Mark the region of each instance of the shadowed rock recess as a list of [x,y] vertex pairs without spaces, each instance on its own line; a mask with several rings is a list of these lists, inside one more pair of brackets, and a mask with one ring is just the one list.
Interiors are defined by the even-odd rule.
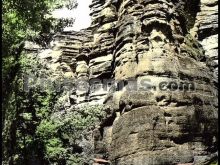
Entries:
[[[217,158],[217,122],[218,118],[217,79],[218,37],[217,33],[218,25],[218,11],[217,0],[133,0],[93,0],[90,6],[91,10],[92,24],[89,28],[76,32],[64,32],[56,35],[52,53],[56,59],[53,65],[65,65],[68,74],[72,79],[89,83],[100,80],[111,79],[117,81],[106,91],[104,87],[85,90],[76,89],[71,96],[72,104],[79,105],[87,103],[92,104],[104,104],[107,115],[94,132],[94,164],[131,165],[161,165],[194,164],[202,165],[208,164]],[[185,90],[180,87],[174,91],[171,85],[166,85],[166,89],[160,88],[161,82],[181,84],[186,83],[194,84],[193,90]],[[140,84],[144,80],[154,86],[149,90],[144,90]],[[131,79],[135,81],[138,89],[134,90],[127,88]],[[121,82],[125,86],[120,86]]]

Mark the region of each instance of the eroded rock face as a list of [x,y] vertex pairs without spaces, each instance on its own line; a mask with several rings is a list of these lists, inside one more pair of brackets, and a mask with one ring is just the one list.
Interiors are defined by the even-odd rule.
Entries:
[[214,77],[215,81],[218,81],[218,67],[217,69],[218,63],[218,33],[217,35],[218,27],[218,4],[217,6],[218,1],[216,0],[206,1],[208,0],[201,0],[201,5],[200,10],[197,15],[196,17],[196,21],[194,26],[195,27],[191,30],[194,31],[194,34],[197,34],[196,37],[205,50],[205,55],[209,57],[208,64],[214,74]]
[[[185,1],[165,0],[111,0],[107,1],[93,0],[91,6],[92,25],[87,29],[77,32],[66,32],[58,35],[58,46],[53,48],[53,53],[60,57],[56,59],[70,67],[65,72],[69,73],[70,68],[73,81],[83,82],[85,86],[90,84],[90,88],[75,89],[71,96],[71,104],[80,105],[85,103],[94,104],[105,104],[107,114],[99,128],[94,131],[94,151],[96,160],[110,160],[113,165],[160,165],[165,164],[169,165],[180,164],[207,164],[217,157],[217,122],[218,118],[217,109],[218,105],[217,94],[217,63],[218,55],[217,34],[218,24],[217,15],[218,11],[217,0]],[[93,89],[94,82],[103,83],[108,78],[117,81],[109,91],[103,86]]]
[[[123,0],[105,7],[102,11],[109,10],[108,14],[115,18],[114,10],[117,11],[117,21],[112,29],[114,29],[114,47],[112,63],[112,74],[115,80],[125,82],[123,88],[113,93],[111,98],[105,103],[113,109],[113,115],[117,116],[113,123],[105,122],[113,116],[107,117],[101,126],[102,130],[102,137],[97,140],[96,150],[98,155],[108,153],[109,158],[113,164],[141,164],[182,164],[186,163],[205,164],[215,156],[217,150],[216,145],[217,127],[215,126],[217,121],[217,99],[213,71],[207,63],[209,61],[217,58],[217,54],[210,55],[217,49],[215,41],[212,44],[210,38],[218,38],[215,33],[216,10],[215,2],[199,2],[192,4],[188,1],[179,2],[162,0],[152,1],[129,1]],[[154,88],[150,90],[144,90],[140,83],[144,80],[150,81]],[[137,89],[134,91],[129,90],[129,79],[137,80]],[[183,90],[181,84],[187,83],[194,84],[193,90]],[[190,5],[197,6],[201,11],[190,11]],[[205,30],[213,27],[213,32],[206,37]],[[167,90],[161,89],[161,82],[167,82]],[[99,22],[99,27],[105,23],[101,22],[109,17],[106,14]],[[213,16],[208,20],[204,18],[205,12]],[[172,90],[172,81],[177,83],[176,90]],[[198,23],[200,25],[197,32],[194,30]],[[98,3],[94,1],[93,4]]]

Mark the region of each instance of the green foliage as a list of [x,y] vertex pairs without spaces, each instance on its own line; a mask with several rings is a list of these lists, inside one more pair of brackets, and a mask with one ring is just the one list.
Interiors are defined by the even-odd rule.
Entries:
[[83,137],[87,131],[89,127],[94,127],[96,123],[100,121],[98,120],[104,116],[102,106],[95,105],[97,106],[84,106],[79,108],[75,108],[63,111],[59,111],[52,114],[49,120],[42,120],[37,129],[37,135],[43,142],[46,147],[45,154],[49,162],[58,162],[64,159],[70,164],[78,164],[82,161],[80,157],[77,152],[78,151],[73,151],[76,146],[80,147],[79,146],[78,142],[82,140]]
[[51,11],[57,8],[64,6],[72,6],[68,8],[75,8],[77,5],[76,1],[64,0],[37,0],[33,1],[25,0],[26,1],[20,0],[3,0],[3,16],[2,14],[3,21],[3,33],[2,38],[3,42],[3,56],[13,55],[12,54],[15,48],[17,48],[24,39],[28,39],[33,38],[42,33],[49,33],[55,29],[60,30],[57,26],[62,22],[56,20],[50,15]]
[[47,159],[52,160],[56,162],[57,162],[61,159],[64,159],[66,157],[67,151],[64,147],[63,149],[63,145],[61,140],[57,138],[51,138],[53,139],[48,139],[50,140],[46,141],[46,155]]
[[[25,53],[20,56],[20,61],[18,61],[20,68],[17,72],[13,82],[12,81],[13,86],[10,97],[7,103],[7,108],[5,112],[5,120],[3,132],[3,146],[4,156],[3,160],[9,163],[18,164],[22,162],[24,163],[26,158],[34,155],[29,155],[27,152],[28,148],[37,153],[38,148],[35,146],[38,145],[38,141],[36,141],[35,136],[36,127],[39,123],[41,119],[37,114],[42,109],[47,109],[47,111],[51,111],[51,105],[48,103],[53,101],[55,97],[52,93],[55,91],[42,91],[39,84],[35,83],[35,85],[28,91],[24,91],[24,74],[36,73],[35,67],[42,67],[43,71],[43,66],[39,62],[39,61],[34,58],[34,56],[27,58]],[[47,100],[47,104],[42,105],[42,100]]]
[[[65,108],[64,105],[66,103],[67,93],[64,87],[59,91],[50,86],[42,88],[40,79],[43,78],[50,79],[53,72],[49,70],[44,62],[39,60],[37,53],[29,54],[22,53],[19,62],[20,69],[15,78],[14,83],[17,90],[13,90],[12,94],[9,100],[10,104],[6,112],[6,119],[3,138],[4,161],[8,164],[13,162],[13,164],[24,164],[34,157],[37,160],[42,160],[42,162],[52,164],[65,164],[76,165],[81,164],[82,160],[80,153],[78,150],[80,147],[79,143],[87,132],[88,128],[94,127],[95,123],[99,122],[103,115],[102,106],[88,106]],[[24,91],[25,81],[25,75],[32,75],[33,79],[28,80],[29,84],[28,90]],[[62,88],[64,85],[60,80]],[[58,81],[54,78],[54,82]],[[11,136],[11,132],[13,132],[13,136]]]
[[[44,38],[38,37],[47,34],[52,34],[62,29],[64,25],[70,23],[66,20],[56,20],[52,18],[50,12],[54,9],[64,6],[68,8],[75,8],[77,4],[70,0],[37,0],[33,1],[27,0],[3,0],[3,36],[2,40],[3,46],[2,52],[3,56],[3,105],[4,109],[3,113],[3,164],[31,164],[30,161],[37,161],[41,164],[58,164],[77,165],[81,164],[82,160],[80,153],[81,148],[79,142],[83,139],[89,128],[94,127],[95,123],[99,121],[102,115],[102,106],[96,106],[72,107],[68,109],[64,105],[66,101],[67,91],[63,88],[58,92],[51,84],[42,89],[41,78],[52,79],[52,71],[48,70],[44,62],[39,60],[37,53],[28,54],[23,52],[24,40],[30,40],[42,45],[41,40],[46,42]],[[28,80],[28,88],[27,85],[27,75],[31,75]],[[57,79],[53,79],[51,83],[56,83]],[[64,86],[61,81],[61,86]]]
[[73,8],[77,6],[76,1],[72,0],[24,0],[4,0],[2,8],[2,22],[3,20],[2,29],[3,31],[2,36],[2,40],[3,74],[3,95],[5,96],[3,99],[3,106],[7,107],[8,98],[14,88],[12,83],[15,78],[16,74],[20,67],[19,64],[20,56],[25,40],[33,40],[46,47],[45,43],[49,42],[51,34],[61,30],[68,22],[67,20],[60,20],[54,19],[51,15],[51,11],[57,8],[64,6],[71,6],[68,8]]
[[218,162],[214,162],[216,163],[212,163],[209,165],[218,165]]
[[215,160],[208,165],[218,165],[218,160]]

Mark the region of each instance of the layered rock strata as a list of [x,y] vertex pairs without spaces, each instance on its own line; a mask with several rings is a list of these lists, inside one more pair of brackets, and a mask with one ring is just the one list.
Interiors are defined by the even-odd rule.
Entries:
[[[197,164],[208,164],[217,158],[217,122],[218,118],[217,109],[218,105],[217,94],[217,71],[218,47],[217,43],[218,15],[217,0],[186,1],[164,0],[111,0],[107,1],[93,0],[90,6],[91,10],[92,25],[87,29],[77,32],[67,32],[57,35],[58,45],[53,48],[53,52],[61,52],[60,61],[71,68],[73,81],[76,82],[76,87],[71,96],[71,105],[80,105],[85,103],[94,104],[105,104],[107,115],[99,126],[94,132],[94,144],[95,160],[105,160],[115,165],[140,165],[167,164],[171,165],[192,163]],[[107,82],[111,82],[109,86]]]
[[218,77],[218,32],[217,34],[218,28],[218,1],[216,0],[206,1],[208,0],[201,0],[200,4],[201,2],[200,10],[197,15],[194,27],[191,31],[192,31],[192,33],[196,35],[196,39],[198,39],[198,40],[203,47],[205,51],[205,55],[209,57],[208,64],[209,68],[210,67],[214,74],[215,81],[217,81]]
[[[123,86],[113,93],[110,99],[105,102],[108,106],[112,114],[104,119],[99,130],[100,132],[100,137],[96,139],[96,148],[97,157],[107,157],[111,160],[112,164],[141,164],[172,164],[185,163],[204,164],[213,159],[216,155],[217,119],[217,100],[215,82],[212,71],[207,63],[216,59],[216,52],[213,59],[210,55],[210,51],[214,51],[216,44],[210,45],[212,48],[206,48],[209,44],[205,43],[209,36],[201,37],[205,32],[201,29],[206,29],[213,26],[213,34],[215,34],[216,22],[215,12],[217,13],[216,6],[211,8],[209,14],[213,15],[209,23],[205,23],[207,19],[203,17],[207,3],[199,2],[193,4],[188,1],[179,2],[162,0],[152,1],[129,1],[124,0],[107,6],[100,4],[106,7],[101,11],[117,11],[117,21],[112,29],[115,36],[113,52],[112,67],[112,75],[115,80],[123,83]],[[195,37],[192,29],[198,22],[201,24]],[[151,84],[151,88],[146,90],[142,84],[146,81]],[[191,11],[190,4],[200,9],[202,11]],[[99,14],[100,18],[99,27],[102,27],[104,18]],[[188,89],[184,89],[184,84],[190,84],[194,87]],[[94,1],[92,6],[98,6],[98,1]],[[161,87],[161,82],[165,82],[165,86]]]

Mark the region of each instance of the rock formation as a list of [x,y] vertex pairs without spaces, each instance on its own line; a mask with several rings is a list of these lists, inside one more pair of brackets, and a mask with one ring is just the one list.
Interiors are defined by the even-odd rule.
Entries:
[[[187,0],[178,1],[174,0],[121,0],[113,1],[93,0],[91,6],[92,25],[87,29],[76,32],[67,32],[57,35],[57,43],[52,52],[61,52],[59,63],[66,63],[71,69],[72,78],[76,83],[76,90],[71,96],[74,100],[72,104],[77,105],[86,103],[93,104],[105,104],[108,114],[101,124],[94,142],[95,159],[102,159],[109,160],[114,165],[142,165],[165,164],[170,165],[191,163],[196,164],[207,164],[217,157],[217,122],[218,118],[217,111],[217,69],[218,47],[217,42],[218,14],[217,0],[197,0],[193,1]],[[114,80],[114,83],[106,84],[106,80]],[[116,87],[113,91],[109,90],[109,86]],[[146,89],[146,83],[151,85]]]

